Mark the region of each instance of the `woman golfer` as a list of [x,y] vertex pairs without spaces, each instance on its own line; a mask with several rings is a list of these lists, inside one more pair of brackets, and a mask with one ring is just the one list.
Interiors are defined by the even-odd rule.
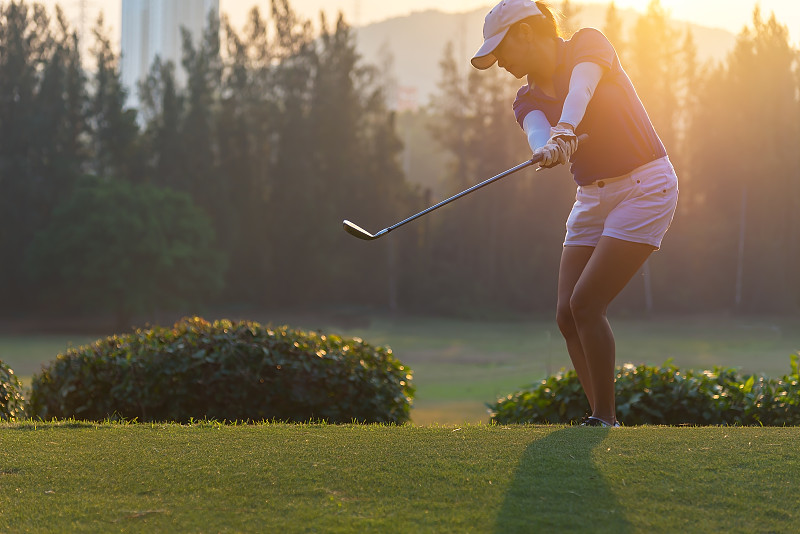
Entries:
[[[582,29],[566,42],[560,36],[557,22],[546,4],[529,0],[503,0],[485,16],[484,43],[472,59],[473,66],[484,70],[496,63],[519,79],[526,77],[527,84],[518,91],[513,107],[518,122],[525,132],[534,155],[542,155],[543,168],[571,162],[571,171],[577,184],[576,200],[569,216],[559,271],[557,321],[593,414],[582,423],[591,426],[618,426],[615,411],[615,340],[606,316],[607,308],[654,250],[658,249],[671,222],[678,199],[677,177],[667,154],[613,48],[603,33],[590,28]],[[588,134],[588,141],[579,147],[577,135]]]

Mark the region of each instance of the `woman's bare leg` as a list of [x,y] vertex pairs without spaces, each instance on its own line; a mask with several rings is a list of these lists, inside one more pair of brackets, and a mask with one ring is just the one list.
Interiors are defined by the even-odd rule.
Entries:
[[558,289],[557,322],[560,330],[566,342],[568,352],[592,411],[594,411],[594,404],[593,389],[587,361],[572,313],[570,303],[574,288],[594,251],[594,247],[582,246],[565,246],[562,251],[561,261],[559,270]]
[[574,286],[570,299],[570,309],[584,355],[591,384],[592,406],[593,416],[610,423],[616,421],[614,386],[615,356],[615,344],[614,337],[606,316],[608,306],[631,279],[653,251],[653,246],[625,241],[604,236],[593,251]]

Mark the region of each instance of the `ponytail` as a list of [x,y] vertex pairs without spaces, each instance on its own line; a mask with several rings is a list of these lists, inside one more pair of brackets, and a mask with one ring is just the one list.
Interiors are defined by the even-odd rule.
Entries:
[[547,31],[554,39],[559,37],[562,35],[558,20],[560,18],[560,14],[553,8],[543,1],[536,1],[535,3],[544,16],[547,24]]
[[535,1],[536,5],[544,16],[536,16],[528,17],[519,21],[515,25],[526,23],[538,34],[547,36],[556,39],[562,36],[558,20],[560,17],[557,10],[550,6],[545,1]]

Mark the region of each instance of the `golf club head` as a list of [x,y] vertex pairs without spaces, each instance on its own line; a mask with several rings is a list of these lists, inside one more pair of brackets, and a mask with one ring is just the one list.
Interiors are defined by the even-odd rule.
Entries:
[[343,220],[343,227],[346,232],[353,236],[363,240],[373,240],[377,238],[377,237],[351,222],[347,220]]

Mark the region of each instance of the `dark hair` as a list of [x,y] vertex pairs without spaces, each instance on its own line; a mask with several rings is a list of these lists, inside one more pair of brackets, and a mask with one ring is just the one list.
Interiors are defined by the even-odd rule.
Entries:
[[543,34],[555,39],[562,35],[558,20],[560,16],[557,10],[542,1],[535,1],[536,5],[542,13],[543,17],[539,16],[530,16],[515,23],[511,28],[516,28],[519,24],[526,23],[538,34]]

